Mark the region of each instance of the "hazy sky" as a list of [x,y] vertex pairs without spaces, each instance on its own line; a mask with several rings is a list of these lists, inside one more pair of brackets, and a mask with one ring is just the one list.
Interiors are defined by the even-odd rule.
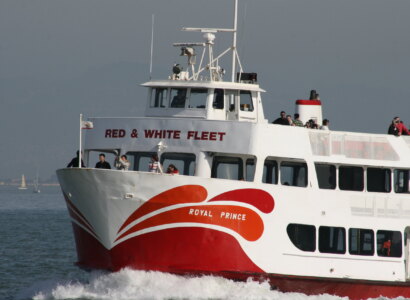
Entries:
[[[32,178],[38,169],[42,178],[49,178],[57,169],[66,165],[78,147],[78,120],[80,112],[87,116],[142,116],[145,106],[146,90],[138,85],[148,79],[151,26],[151,15],[155,14],[154,78],[161,78],[168,75],[174,62],[179,59],[179,50],[172,47],[172,42],[201,41],[201,36],[179,32],[181,26],[231,27],[233,0],[131,0],[127,1],[89,0],[0,0],[0,178],[17,178],[23,173]],[[257,72],[260,84],[268,92],[263,95],[266,117],[270,120],[276,119],[281,109],[293,114],[295,100],[308,97],[310,89],[318,90],[323,102],[324,117],[331,119],[331,129],[385,133],[393,116],[398,115],[410,124],[410,56],[410,0],[240,0],[238,46],[245,71]],[[225,34],[219,34],[216,43],[231,37]],[[220,44],[216,49],[220,51],[224,49]]]

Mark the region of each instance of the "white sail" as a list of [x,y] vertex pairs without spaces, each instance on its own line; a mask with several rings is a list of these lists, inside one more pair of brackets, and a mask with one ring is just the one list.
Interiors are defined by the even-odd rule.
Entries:
[[28,188],[27,187],[25,177],[23,173],[21,181],[21,185],[19,187],[19,189],[23,190]]

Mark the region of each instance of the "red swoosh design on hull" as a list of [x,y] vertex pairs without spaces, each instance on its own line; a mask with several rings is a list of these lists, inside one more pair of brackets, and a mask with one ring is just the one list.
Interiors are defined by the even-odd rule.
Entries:
[[251,209],[243,207],[226,205],[205,205],[201,206],[191,206],[175,209],[161,213],[141,222],[134,226],[117,238],[117,240],[132,233],[148,228],[161,225],[177,223],[197,223],[215,225],[230,229],[236,232],[249,241],[254,241],[260,238],[263,232],[264,228],[262,220],[258,214]]
[[209,202],[218,201],[233,201],[245,203],[249,204],[257,208],[261,211],[265,213],[269,213],[273,211],[274,207],[274,200],[272,196],[268,193],[262,190],[254,189],[238,189],[223,193],[209,200]]
[[186,185],[171,189],[161,193],[150,199],[142,205],[132,214],[128,218],[123,224],[120,228],[117,233],[118,233],[122,230],[128,225],[135,220],[147,214],[159,209],[169,206],[177,204],[186,203],[196,203],[204,201],[207,197],[207,193],[206,189],[201,186],[197,185]]

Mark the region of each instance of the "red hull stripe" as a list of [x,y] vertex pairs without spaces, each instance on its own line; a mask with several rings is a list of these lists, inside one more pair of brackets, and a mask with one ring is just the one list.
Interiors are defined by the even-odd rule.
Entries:
[[410,298],[410,284],[397,282],[391,283],[386,282],[340,279],[318,278],[272,274],[267,274],[252,262],[234,238],[224,233],[203,228],[174,228],[141,235],[128,240],[116,246],[110,251],[103,247],[98,241],[76,224],[73,223],[79,265],[89,268],[105,269],[116,271],[126,267],[141,270],[151,270],[181,274],[199,275],[206,274],[216,275],[236,280],[246,280],[251,277],[261,281],[268,280],[273,288],[283,292],[298,292],[310,295],[328,294],[343,297],[348,297],[353,300],[383,297],[394,298],[401,297]]
[[274,200],[272,196],[268,193],[262,190],[256,189],[239,189],[237,190],[233,190],[219,195],[211,199],[209,202],[218,201],[233,201],[245,203],[249,204],[255,207],[261,211],[265,213],[269,213],[273,211],[274,207]]
[[64,193],[63,193],[66,201],[67,207],[69,211],[70,216],[86,227],[97,236],[93,227],[87,220],[84,216],[69,199],[67,195]]
[[321,105],[321,101],[319,100],[297,100],[296,103],[298,105]]
[[146,202],[130,215],[120,228],[117,233],[121,232],[125,227],[134,221],[143,216],[156,210],[173,205],[177,204],[190,203],[196,203],[204,201],[207,197],[207,193],[206,189],[201,186],[197,185],[185,185],[168,190],[157,195]]

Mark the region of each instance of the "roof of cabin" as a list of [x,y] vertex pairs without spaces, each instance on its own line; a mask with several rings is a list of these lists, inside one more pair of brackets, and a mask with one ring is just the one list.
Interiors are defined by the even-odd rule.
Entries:
[[176,87],[193,88],[191,87],[198,88],[216,88],[220,89],[241,90],[256,91],[261,92],[265,92],[265,90],[261,89],[258,84],[240,83],[235,82],[217,81],[195,81],[173,80],[153,80],[142,84],[142,86],[151,87],[169,87],[173,88]]

